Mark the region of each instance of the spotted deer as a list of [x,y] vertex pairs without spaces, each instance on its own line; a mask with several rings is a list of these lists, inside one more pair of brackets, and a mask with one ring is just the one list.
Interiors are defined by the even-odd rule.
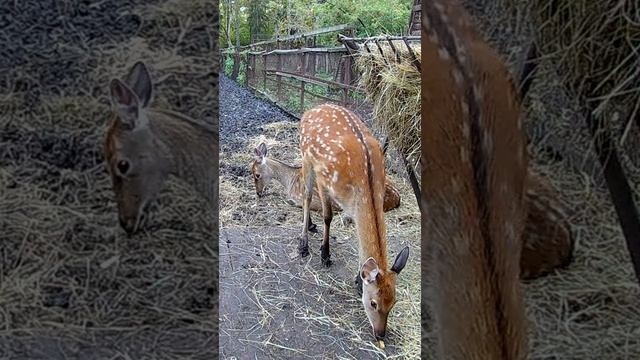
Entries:
[[304,185],[303,208],[303,229],[298,248],[301,257],[308,256],[308,220],[313,194],[314,182],[317,186],[324,220],[323,239],[321,249],[321,260],[326,267],[331,264],[330,258],[329,235],[333,212],[330,201],[334,201],[354,220],[359,247],[359,272],[356,278],[360,286],[361,300],[375,336],[379,341],[385,337],[388,316],[396,301],[396,284],[397,276],[405,266],[409,255],[409,248],[405,247],[396,257],[393,264],[389,268],[383,206],[385,172],[382,148],[379,143],[356,114],[349,110],[333,104],[323,104],[303,113],[300,125],[300,144],[302,156],[301,176]]
[[522,238],[526,218],[525,189],[528,161],[519,96],[508,68],[477,32],[463,6],[457,0],[431,0],[422,2],[422,148],[423,254],[430,257],[424,260],[434,290],[431,307],[437,331],[439,359],[526,359],[528,350],[527,326],[524,303],[519,281]]
[[112,116],[104,142],[104,153],[118,209],[120,226],[130,235],[138,231],[147,206],[163,188],[169,175],[177,176],[189,183],[212,204],[217,196],[216,154],[218,153],[218,140],[217,131],[186,116],[172,111],[150,107],[153,93],[151,78],[147,67],[141,62],[137,62],[130,70],[124,81],[113,79],[110,84],[110,93],[112,105]]
[[[267,148],[265,143],[262,143],[254,149],[254,159],[251,165],[251,172],[254,182],[257,196],[262,197],[266,188],[274,179],[280,183],[284,188],[287,201],[290,205],[302,208],[303,190],[303,184],[301,181],[301,166],[293,166],[267,155]],[[385,180],[385,191],[383,201],[383,211],[387,212],[400,206],[400,194],[388,177]],[[309,208],[314,211],[321,211],[321,206],[319,197],[317,187],[314,187],[313,197]],[[342,207],[333,200],[329,199],[333,211],[342,211]],[[309,218],[310,231],[315,231],[316,227]]]

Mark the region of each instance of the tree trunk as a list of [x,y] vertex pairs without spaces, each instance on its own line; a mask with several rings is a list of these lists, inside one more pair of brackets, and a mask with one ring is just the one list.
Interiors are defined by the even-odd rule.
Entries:
[[232,68],[231,78],[234,80],[236,80],[239,74],[240,66],[241,61],[239,52],[237,51],[236,51],[233,56],[234,60],[233,69]]
[[225,28],[227,44],[227,47],[230,48],[232,47],[231,34],[231,15],[232,11],[231,4],[231,0],[224,0],[224,4],[226,4],[225,19]]
[[240,31],[239,10],[240,12],[239,5],[239,1],[236,0],[235,3],[236,4],[234,13],[235,13],[234,21],[235,43],[234,62],[231,77],[234,80],[236,80],[238,76],[240,68],[240,57],[239,53],[240,49]]

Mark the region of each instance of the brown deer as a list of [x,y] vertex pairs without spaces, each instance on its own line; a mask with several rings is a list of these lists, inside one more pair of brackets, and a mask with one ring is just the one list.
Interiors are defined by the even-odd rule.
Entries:
[[[285,163],[275,158],[267,156],[267,148],[265,143],[262,143],[254,149],[254,159],[251,165],[251,172],[254,182],[257,196],[262,197],[266,188],[274,179],[280,183],[285,190],[287,204],[302,208],[303,190],[303,184],[301,181],[301,166],[293,166]],[[385,190],[383,202],[383,211],[387,212],[400,206],[400,194],[388,177],[385,180]],[[317,187],[314,187],[314,191],[310,207],[314,211],[321,211],[321,205],[318,193]],[[333,211],[342,211],[342,208],[334,201],[329,198]],[[310,231],[315,231],[316,227],[309,218]]]
[[141,62],[137,62],[130,70],[124,81],[113,79],[110,84],[110,91],[113,110],[112,118],[106,134],[104,145],[104,153],[117,204],[120,226],[130,235],[138,230],[147,206],[163,188],[169,175],[174,175],[188,182],[213,205],[217,195],[217,166],[218,140],[217,131],[184,115],[171,111],[149,107],[153,93],[151,78],[147,67]]
[[303,208],[303,230],[298,249],[301,257],[308,256],[308,221],[314,186],[316,183],[322,208],[324,223],[321,257],[322,263],[328,267],[331,263],[330,258],[329,235],[333,212],[330,200],[334,201],[354,220],[358,242],[360,271],[356,278],[360,285],[362,303],[376,338],[381,341],[386,335],[387,318],[396,301],[396,284],[397,276],[405,266],[409,255],[409,248],[405,247],[395,259],[393,265],[389,268],[383,206],[385,171],[382,147],[359,117],[351,111],[333,104],[323,104],[303,113],[300,125],[300,144],[302,156],[302,181],[304,185]]
[[528,350],[525,308],[519,280],[523,233],[527,212],[525,194],[528,160],[519,97],[512,77],[503,61],[480,37],[462,5],[456,0],[431,0],[422,2],[422,109],[422,149],[423,253],[430,259],[424,259],[434,291],[432,307],[439,341],[438,352],[441,359],[526,359]]
[[571,211],[559,201],[559,195],[547,180],[535,172],[529,169],[525,185],[525,204],[527,208],[527,216],[522,241],[523,245],[520,263],[520,274],[522,279],[529,280],[546,275],[554,270],[568,266],[573,258],[575,240],[568,219]]

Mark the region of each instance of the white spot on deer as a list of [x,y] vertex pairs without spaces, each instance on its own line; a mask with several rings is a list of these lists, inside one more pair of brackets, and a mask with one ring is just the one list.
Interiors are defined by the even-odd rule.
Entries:
[[490,153],[493,151],[493,139],[490,135],[489,131],[484,131],[484,136],[483,143],[485,151],[485,152]]
[[479,84],[474,84],[473,86],[475,101],[479,103],[482,102],[482,89]]
[[448,51],[445,48],[441,47],[439,48],[438,49],[438,54],[440,59],[445,60],[450,60],[450,55]]
[[462,101],[461,99],[461,109],[463,114],[466,120],[467,117],[468,119],[469,113],[469,106],[467,102],[463,99]]
[[339,173],[336,171],[334,171],[333,174],[332,179],[332,183],[335,184],[338,182]]
[[451,188],[453,189],[453,193],[455,194],[459,194],[460,192],[460,183],[458,183],[458,179],[457,179],[454,177],[452,177],[451,180]]
[[460,146],[460,151],[461,161],[466,164],[467,163],[469,162],[468,154],[465,147],[464,146]]
[[468,142],[470,138],[470,126],[468,122],[463,122],[462,127],[462,131],[465,142]]
[[463,79],[462,74],[459,69],[455,68],[451,71],[452,77],[453,77],[456,84],[460,86],[462,83]]
[[436,45],[440,44],[439,43],[439,39],[436,33],[435,32],[431,32],[428,36],[429,41],[433,44]]

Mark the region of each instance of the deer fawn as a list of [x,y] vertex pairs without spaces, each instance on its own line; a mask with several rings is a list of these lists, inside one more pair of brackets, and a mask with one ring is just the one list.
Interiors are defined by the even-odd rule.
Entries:
[[[254,150],[254,160],[251,165],[251,173],[254,180],[257,197],[263,196],[265,189],[274,178],[285,188],[287,201],[290,205],[302,208],[303,190],[303,184],[301,181],[301,166],[291,166],[275,158],[268,157],[266,144],[262,143]],[[383,211],[387,212],[400,206],[400,194],[388,178],[385,178],[385,190],[383,202]],[[314,211],[320,211],[321,207],[317,187],[314,187],[313,197],[309,208]],[[333,211],[342,211],[341,207],[334,200],[329,199]],[[309,218],[309,230],[315,231],[316,227]]]
[[150,75],[146,67],[142,62],[138,62],[131,69],[124,82],[114,78],[109,85],[113,109],[113,116],[106,134],[104,145],[104,152],[116,199],[121,227],[130,235],[138,230],[146,208],[162,189],[169,174],[182,178],[188,182],[212,204],[217,196],[216,155],[218,151],[218,140],[217,131],[195,121],[184,115],[165,110],[149,108],[153,92]]
[[426,253],[434,255],[429,259],[425,259],[434,289],[433,309],[439,341],[439,354],[442,359],[522,359],[527,357],[527,326],[524,304],[519,281],[522,238],[526,218],[525,193],[528,160],[519,99],[513,80],[506,66],[474,29],[468,14],[458,1],[431,0],[422,2],[422,96],[422,197],[424,206],[423,229]]
[[300,142],[302,157],[302,180],[304,185],[303,208],[304,226],[298,249],[302,257],[308,256],[308,224],[310,207],[313,195],[314,181],[317,186],[323,214],[324,222],[323,240],[321,248],[321,260],[324,265],[330,266],[329,232],[333,214],[330,199],[334,200],[344,211],[354,219],[359,245],[360,272],[356,279],[360,281],[361,299],[376,338],[382,341],[386,332],[387,318],[396,301],[396,277],[406,265],[410,249],[406,246],[397,256],[390,269],[388,265],[387,245],[384,218],[383,205],[385,170],[382,149],[379,143],[372,135],[364,123],[351,111],[336,105],[324,104],[305,112],[302,117],[300,127]]

